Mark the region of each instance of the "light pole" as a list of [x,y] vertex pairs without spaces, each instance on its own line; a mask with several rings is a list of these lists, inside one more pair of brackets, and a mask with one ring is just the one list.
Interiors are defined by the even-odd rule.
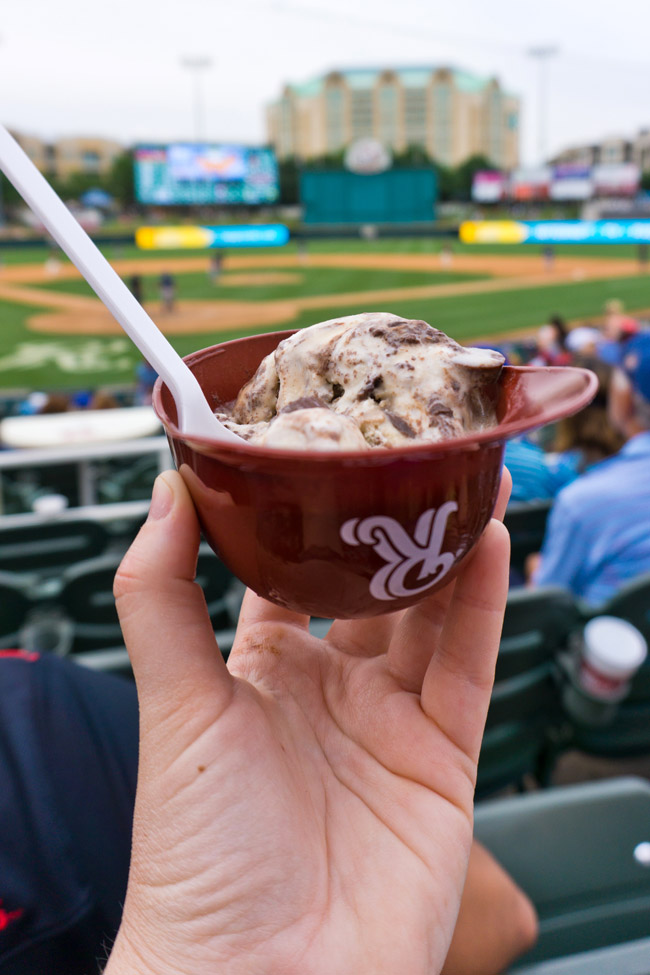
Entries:
[[191,71],[194,77],[194,135],[197,142],[203,141],[205,135],[204,128],[204,103],[201,73],[211,67],[212,63],[212,59],[206,56],[193,56],[181,58],[181,66]]
[[527,52],[529,56],[537,60],[539,65],[538,86],[538,152],[540,165],[545,162],[546,150],[547,102],[547,75],[546,66],[549,59],[558,53],[558,48],[552,45],[542,45],[530,48]]

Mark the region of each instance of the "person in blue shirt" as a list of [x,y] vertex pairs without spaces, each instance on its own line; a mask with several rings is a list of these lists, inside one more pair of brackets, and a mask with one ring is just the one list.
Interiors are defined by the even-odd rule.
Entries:
[[650,333],[641,333],[626,344],[612,378],[608,399],[609,421],[627,440],[616,456],[602,462],[562,490],[557,497],[550,516],[539,564],[533,576],[535,585],[551,584],[564,586],[591,606],[599,606],[615,593],[623,584],[643,573],[650,572]]
[[598,392],[592,403],[573,416],[564,418],[555,425],[550,443],[544,445],[544,449],[537,443],[524,437],[511,440],[506,444],[505,463],[511,474],[513,483],[511,502],[526,502],[554,499],[560,490],[597,464],[617,453],[625,442],[623,436],[610,424],[607,405],[612,368],[592,356],[575,356],[574,364],[595,372],[599,380]]
[[557,455],[551,456],[538,445],[524,438],[518,438],[507,442],[504,462],[511,474],[513,483],[511,502],[526,502],[546,500],[554,498],[560,490],[578,476],[576,465],[572,460]]

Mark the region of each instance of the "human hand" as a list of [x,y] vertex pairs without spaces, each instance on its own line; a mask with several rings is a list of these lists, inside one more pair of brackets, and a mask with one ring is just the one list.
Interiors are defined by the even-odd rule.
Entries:
[[[476,766],[491,689],[508,584],[508,538],[504,527],[493,520],[455,582],[408,610],[368,620],[336,621],[322,641],[308,633],[308,617],[286,611],[247,592],[228,668],[218,651],[200,588],[193,581],[200,532],[183,479],[167,472],[156,483],[150,516],[122,563],[114,584],[118,608],[137,683],[141,715],[140,761],[130,877],[122,922],[106,975],[353,975],[431,975],[442,968],[456,920],[472,836],[472,811]],[[501,514],[507,499],[506,474],[499,504]]]

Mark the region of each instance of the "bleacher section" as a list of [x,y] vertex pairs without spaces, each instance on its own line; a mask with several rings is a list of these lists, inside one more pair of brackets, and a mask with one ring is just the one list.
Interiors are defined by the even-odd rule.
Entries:
[[623,778],[564,787],[479,803],[475,816],[475,835],[488,848],[533,901],[539,917],[539,938],[537,944],[509,970],[524,975],[641,975],[649,970],[648,911],[650,907],[650,870],[644,854],[650,835],[650,782],[635,778]]

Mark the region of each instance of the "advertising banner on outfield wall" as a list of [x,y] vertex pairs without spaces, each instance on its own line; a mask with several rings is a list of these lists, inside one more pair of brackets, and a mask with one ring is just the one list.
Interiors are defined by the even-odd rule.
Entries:
[[167,226],[140,227],[136,230],[135,241],[138,248],[150,250],[223,248],[232,247],[282,246],[288,242],[290,234],[287,227],[280,224],[275,225]]
[[650,220],[604,220],[584,221],[578,220],[560,221],[504,221],[467,221],[460,225],[459,238],[463,243],[484,244],[549,244],[572,243],[578,244],[607,243],[645,244],[650,243]]
[[532,201],[543,201],[548,199],[551,179],[551,169],[546,167],[516,169],[512,173],[509,188],[509,195],[512,200],[521,202]]
[[502,201],[506,197],[507,183],[507,177],[504,173],[494,170],[476,171],[473,180],[471,194],[474,201],[480,203],[494,203]]
[[621,164],[599,165],[594,167],[592,173],[595,195],[603,197],[628,197],[635,196],[640,187],[641,173],[639,166],[634,163],[619,163]]
[[594,192],[594,185],[591,168],[574,165],[561,165],[553,168],[550,186],[550,199],[560,201],[578,201],[590,199]]

